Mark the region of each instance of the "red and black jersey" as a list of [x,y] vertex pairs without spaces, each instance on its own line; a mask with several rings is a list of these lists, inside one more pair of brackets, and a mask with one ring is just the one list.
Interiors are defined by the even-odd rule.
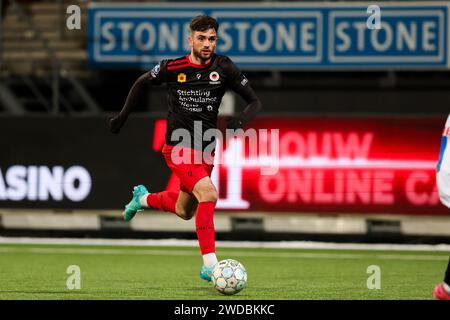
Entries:
[[[217,117],[222,98],[228,88],[239,92],[248,85],[248,81],[244,75],[228,57],[215,54],[208,65],[199,65],[191,63],[188,55],[176,59],[164,60],[155,66],[148,74],[152,84],[166,84],[168,89],[168,107],[166,145],[175,145],[181,142],[179,135],[183,134],[183,130],[174,131],[178,129],[185,129],[191,136],[191,146],[197,149],[202,145],[203,149],[210,141],[203,142],[202,135],[206,130],[217,127]],[[194,126],[196,126],[196,132],[197,136],[194,136]]]
[[110,130],[114,133],[118,133],[132,111],[142,100],[148,85],[157,85],[166,84],[168,88],[168,108],[166,140],[167,145],[182,145],[197,149],[203,149],[214,140],[214,134],[210,140],[203,141],[203,135],[207,130],[216,128],[218,111],[222,98],[227,89],[232,89],[237,93],[247,102],[247,106],[238,116],[231,119],[227,124],[227,128],[234,129],[244,127],[261,109],[261,103],[244,75],[228,57],[215,54],[208,65],[197,65],[190,62],[189,55],[177,59],[163,60],[150,71],[140,76],[133,85],[121,111],[110,123]]

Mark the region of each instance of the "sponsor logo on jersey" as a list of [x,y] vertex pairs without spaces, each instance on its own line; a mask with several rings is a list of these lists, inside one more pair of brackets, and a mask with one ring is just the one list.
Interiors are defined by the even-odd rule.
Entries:
[[213,107],[210,105],[208,105],[207,108],[208,111],[213,111]]
[[178,73],[177,80],[179,83],[183,83],[186,82],[186,74],[184,73],[180,73],[179,75]]
[[241,82],[241,86],[245,86],[248,82],[248,80],[244,75],[243,78]]

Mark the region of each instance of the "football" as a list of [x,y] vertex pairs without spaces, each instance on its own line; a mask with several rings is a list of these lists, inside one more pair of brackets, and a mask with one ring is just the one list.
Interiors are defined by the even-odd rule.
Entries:
[[223,294],[227,295],[231,295],[235,294],[239,292],[245,288],[247,283],[247,273],[245,267],[239,262],[235,260],[231,259],[228,259],[220,261],[213,270],[212,278],[212,282],[216,290]]

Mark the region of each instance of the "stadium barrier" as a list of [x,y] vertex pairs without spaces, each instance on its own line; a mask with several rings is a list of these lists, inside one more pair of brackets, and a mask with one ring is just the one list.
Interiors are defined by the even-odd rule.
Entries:
[[[219,210],[215,216],[216,237],[220,240],[261,240],[265,241],[282,240],[330,241],[339,242],[416,243],[450,243],[450,218],[445,216],[425,216],[391,215],[387,216],[359,214],[335,215],[327,215],[310,213],[296,214],[280,214],[256,212],[251,214],[247,212],[225,212]],[[135,238],[139,239],[166,238],[196,239],[195,228],[195,219],[184,221],[170,213],[162,213],[150,210],[145,211],[130,222],[123,221],[121,210],[69,210],[65,211],[34,209],[0,209],[0,236],[50,237]]]

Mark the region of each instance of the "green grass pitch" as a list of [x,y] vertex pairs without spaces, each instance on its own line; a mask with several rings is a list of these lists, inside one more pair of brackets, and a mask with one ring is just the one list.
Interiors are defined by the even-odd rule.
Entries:
[[[0,299],[202,299],[223,299],[227,300],[242,299],[286,299],[293,300],[316,299],[432,299],[433,286],[442,280],[449,256],[444,252],[420,252],[335,250],[231,248],[217,248],[218,259],[233,258],[243,263],[248,273],[248,286],[235,296],[224,296],[214,290],[212,285],[201,280],[198,275],[201,264],[199,249],[192,247],[173,247],[50,245],[22,245],[2,244],[0,248]],[[70,275],[66,271],[69,265],[78,265],[81,271],[81,290],[67,290],[66,280]],[[371,265],[378,265],[381,271],[381,288],[369,290],[367,286],[368,273],[367,268]]]

